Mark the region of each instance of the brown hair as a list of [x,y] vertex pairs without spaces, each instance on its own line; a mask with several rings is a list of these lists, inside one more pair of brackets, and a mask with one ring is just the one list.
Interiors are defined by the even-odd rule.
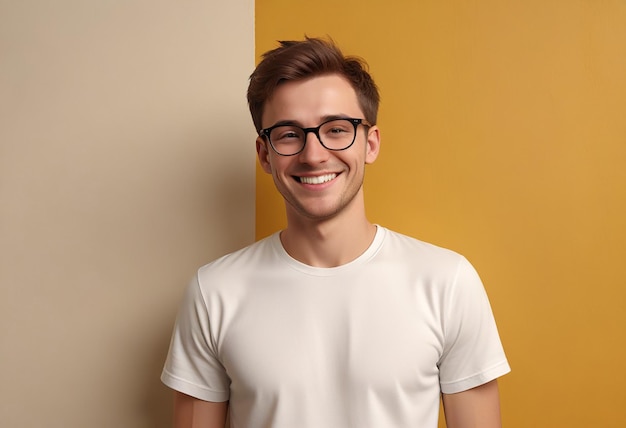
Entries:
[[257,131],[261,130],[264,105],[281,83],[287,81],[295,81],[315,76],[327,74],[337,74],[343,77],[349,82],[356,92],[358,101],[367,121],[372,125],[376,124],[377,115],[380,98],[377,86],[368,72],[365,61],[357,57],[343,55],[339,48],[331,41],[315,38],[306,37],[303,41],[281,41],[279,47],[265,53],[262,60],[251,75],[247,95],[249,108]]

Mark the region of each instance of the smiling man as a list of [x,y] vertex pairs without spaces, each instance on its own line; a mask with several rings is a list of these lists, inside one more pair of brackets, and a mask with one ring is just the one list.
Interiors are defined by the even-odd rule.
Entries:
[[367,221],[363,196],[363,182],[366,165],[375,162],[382,142],[376,122],[380,95],[362,60],[344,56],[333,43],[318,38],[295,42],[285,42],[266,54],[251,76],[247,99],[258,134],[256,148],[262,169],[271,175],[285,202],[287,227],[271,236],[200,268],[189,287],[178,317],[162,381],[176,391],[175,420],[176,428],[223,428],[229,412],[231,428],[342,428],[353,427],[436,428],[441,396],[448,428],[500,427],[500,417],[497,378],[509,371],[487,296],[477,274],[465,257],[392,231]]

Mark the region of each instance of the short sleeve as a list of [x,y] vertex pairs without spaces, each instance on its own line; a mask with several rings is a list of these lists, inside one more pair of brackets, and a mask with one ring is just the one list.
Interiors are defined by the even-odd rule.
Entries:
[[170,345],[169,351],[161,377],[163,383],[173,389],[205,401],[221,402],[229,400],[229,389],[230,381],[223,366],[219,360],[206,303],[201,292],[197,277],[188,286],[178,314]]
[[444,314],[444,348],[439,364],[441,391],[448,394],[464,391],[486,383],[509,372],[510,368],[501,343],[493,314],[485,289],[476,271],[466,259],[462,258],[458,266],[456,277],[447,293]]

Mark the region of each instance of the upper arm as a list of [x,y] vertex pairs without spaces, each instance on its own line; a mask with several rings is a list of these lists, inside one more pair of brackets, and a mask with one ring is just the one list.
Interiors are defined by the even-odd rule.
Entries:
[[453,394],[443,394],[443,402],[447,428],[501,428],[500,407],[497,379],[492,381],[465,391]]
[[224,428],[228,409],[228,402],[214,402],[204,401],[176,391],[174,402],[174,428]]

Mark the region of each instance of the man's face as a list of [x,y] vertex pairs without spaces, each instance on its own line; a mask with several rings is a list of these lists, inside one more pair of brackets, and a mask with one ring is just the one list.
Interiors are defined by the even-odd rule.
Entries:
[[[261,165],[266,172],[272,174],[275,185],[285,200],[289,219],[294,215],[312,220],[324,220],[346,211],[362,209],[362,186],[364,175],[365,164],[373,162],[377,158],[380,141],[379,129],[375,126],[369,128],[358,125],[356,139],[352,146],[342,151],[330,151],[323,147],[314,133],[308,133],[305,146],[302,152],[292,156],[283,156],[276,154],[262,137],[257,138],[257,151]],[[265,103],[262,121],[264,129],[280,122],[289,122],[304,128],[316,127],[330,117],[364,118],[354,90],[345,79],[337,75],[324,75],[300,81],[283,83],[279,86],[272,97]]]

